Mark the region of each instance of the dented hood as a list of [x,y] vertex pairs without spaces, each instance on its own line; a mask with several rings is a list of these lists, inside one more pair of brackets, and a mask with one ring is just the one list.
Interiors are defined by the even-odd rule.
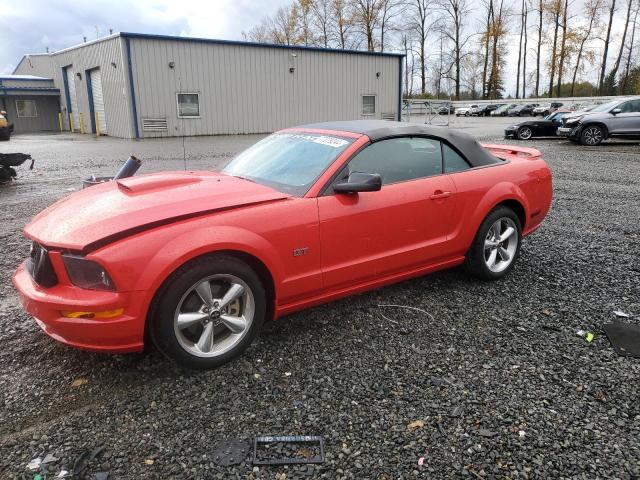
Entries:
[[156,174],[138,176],[89,187],[72,194],[49,207],[36,216],[24,229],[26,235],[46,246],[81,251],[88,251],[114,240],[150,228],[200,215],[243,206],[288,198],[288,195],[251,181],[212,172],[164,172]]

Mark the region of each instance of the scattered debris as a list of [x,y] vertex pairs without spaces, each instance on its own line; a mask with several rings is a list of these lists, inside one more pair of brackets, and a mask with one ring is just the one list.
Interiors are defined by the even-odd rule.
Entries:
[[246,439],[232,439],[218,444],[211,454],[211,456],[215,464],[221,466],[228,466],[240,464],[247,458],[250,450],[250,442]]
[[420,420],[414,420],[407,425],[407,429],[412,432],[420,428],[424,427],[424,421]]
[[496,432],[485,429],[481,429],[476,433],[481,436],[485,438],[492,438],[498,435],[498,433]]
[[72,473],[74,477],[82,475],[88,467],[91,462],[104,451],[106,445],[100,445],[94,449],[90,451],[86,450],[79,455],[76,459],[73,466]]
[[576,332],[576,333],[579,337],[583,338],[586,342],[591,343],[595,337],[596,336],[592,333],[594,332],[586,331],[581,329]]
[[26,469],[33,471],[40,469],[41,464],[43,460],[39,457],[32,459],[27,465]]
[[324,438],[320,436],[257,436],[254,440],[253,465],[276,465],[299,464],[317,464],[325,462],[324,445]]
[[155,463],[153,459],[145,459],[144,462],[147,465],[153,465]]
[[47,454],[44,458],[41,463],[43,465],[56,462],[59,459],[51,454]]
[[618,321],[616,322],[604,325],[603,329],[613,348],[619,355],[640,358],[640,325],[632,324]]
[[422,466],[424,465],[424,461],[425,461],[424,457],[420,457],[417,462],[418,466]]
[[455,406],[449,415],[451,417],[460,417],[462,414],[464,410],[464,407],[460,405],[456,406],[456,408]]
[[[420,312],[430,317],[432,321],[435,321],[434,317],[428,312],[422,309],[415,307],[405,305],[387,304],[378,304],[378,308],[400,308],[407,309]],[[379,314],[386,320],[392,323],[396,324],[398,322],[386,316],[382,313]]]
[[521,438],[526,436],[526,432],[524,430],[520,430],[519,429],[518,434]]
[[628,318],[630,317],[630,315],[620,310],[617,310],[613,312],[617,317]]
[[75,380],[74,380],[71,386],[76,388],[86,384],[88,383],[88,380],[85,378],[79,378]]

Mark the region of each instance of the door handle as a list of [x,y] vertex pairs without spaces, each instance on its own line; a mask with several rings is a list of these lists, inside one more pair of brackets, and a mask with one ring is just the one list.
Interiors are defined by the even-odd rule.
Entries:
[[436,190],[430,197],[431,200],[434,200],[447,198],[451,196],[451,192],[449,191]]

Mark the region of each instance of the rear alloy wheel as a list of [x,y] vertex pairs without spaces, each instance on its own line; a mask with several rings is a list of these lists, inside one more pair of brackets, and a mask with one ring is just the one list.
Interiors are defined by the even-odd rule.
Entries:
[[266,305],[265,292],[258,276],[247,264],[236,258],[223,255],[201,257],[179,269],[169,280],[159,298],[158,308],[152,322],[150,334],[159,350],[180,365],[200,369],[217,367],[233,359],[246,349],[258,332],[265,317]]
[[591,125],[593,126],[588,126],[582,131],[580,139],[582,144],[588,146],[595,146],[600,144],[604,139],[604,132],[602,128],[596,125]]
[[478,231],[466,258],[466,268],[477,277],[489,280],[494,280],[504,277],[512,268],[519,254],[521,241],[521,226],[520,221],[513,211],[509,208],[501,206],[493,210],[484,220]]
[[531,138],[532,136],[532,131],[530,127],[524,126],[526,127],[520,127],[517,132],[517,135],[518,139],[523,140],[527,140]]

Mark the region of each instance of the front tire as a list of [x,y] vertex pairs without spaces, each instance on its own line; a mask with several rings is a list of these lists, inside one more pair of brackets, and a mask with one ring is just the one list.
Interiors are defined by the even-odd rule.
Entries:
[[529,140],[533,135],[532,129],[530,127],[524,126],[526,127],[520,127],[517,132],[517,135],[518,139],[523,140]]
[[466,268],[472,275],[485,280],[496,280],[505,276],[511,271],[520,252],[522,228],[519,218],[509,207],[499,206],[492,210],[482,223],[477,232],[471,247],[467,253],[465,264]]
[[601,126],[595,125],[589,125],[582,130],[580,137],[580,141],[582,145],[589,146],[596,146],[603,142],[605,136],[604,131]]
[[181,366],[196,369],[208,369],[220,366],[239,356],[251,343],[258,334],[266,314],[266,293],[263,285],[255,271],[243,261],[229,255],[207,255],[189,262],[177,270],[163,286],[157,297],[150,323],[149,333],[156,347],[166,356]]

